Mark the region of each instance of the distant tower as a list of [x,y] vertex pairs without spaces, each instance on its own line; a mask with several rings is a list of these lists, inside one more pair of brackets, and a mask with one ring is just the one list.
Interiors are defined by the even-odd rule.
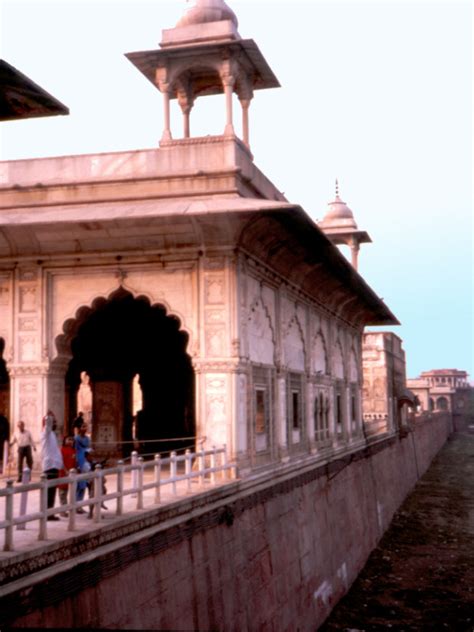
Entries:
[[328,211],[323,219],[317,225],[335,245],[348,245],[351,250],[351,258],[353,267],[358,270],[358,254],[361,243],[373,242],[367,232],[358,230],[352,211],[339,197],[339,188],[338,181],[336,178],[336,185],[335,198],[333,202],[328,203]]
[[237,30],[238,22],[234,13],[223,0],[196,0],[174,27],[163,31],[159,50],[130,53],[125,56],[163,93],[164,111],[164,126],[160,146],[176,142],[172,138],[170,126],[170,100],[177,99],[183,114],[183,139],[190,138],[190,115],[195,99],[199,96],[225,94],[226,117],[222,136],[235,137],[233,120],[232,95],[236,93],[241,103],[242,117],[243,142],[249,149],[249,127],[248,110],[255,89],[279,87],[279,83],[253,40],[243,40]]

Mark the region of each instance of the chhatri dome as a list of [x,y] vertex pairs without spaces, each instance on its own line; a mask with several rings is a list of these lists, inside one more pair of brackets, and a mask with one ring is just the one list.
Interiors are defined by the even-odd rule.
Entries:
[[193,4],[185,13],[177,23],[175,27],[182,27],[226,20],[230,20],[237,29],[238,21],[236,15],[228,5],[222,0],[194,0]]
[[318,225],[324,229],[335,229],[339,228],[344,229],[357,229],[357,225],[354,218],[352,210],[347,205],[344,201],[342,201],[339,195],[339,187],[337,179],[336,182],[336,193],[334,201],[328,203],[328,210],[322,221]]
[[353,267],[357,270],[358,266],[358,255],[361,243],[367,243],[372,241],[367,232],[359,230],[354,218],[353,212],[339,196],[339,188],[338,181],[336,178],[336,187],[335,198],[332,202],[328,203],[328,210],[323,219],[318,224],[319,228],[324,232],[334,245],[346,245],[350,247],[351,251],[351,259]]
[[[237,96],[242,112],[242,137],[239,141],[240,150],[247,150],[250,155],[249,130],[249,108],[256,90],[279,87],[279,83],[255,42],[250,39],[242,39],[238,31],[238,21],[236,15],[224,0],[194,0],[174,28],[163,30],[159,50],[140,51],[126,54],[129,59],[163,95],[164,127],[160,142],[161,147],[179,144],[189,145],[191,136],[190,115],[195,102],[200,97],[224,94],[224,108],[222,120],[223,132],[216,137],[204,136],[193,139],[192,144],[208,144],[217,140],[235,139],[233,94]],[[172,100],[176,100],[183,114],[183,138],[172,138],[170,108]]]

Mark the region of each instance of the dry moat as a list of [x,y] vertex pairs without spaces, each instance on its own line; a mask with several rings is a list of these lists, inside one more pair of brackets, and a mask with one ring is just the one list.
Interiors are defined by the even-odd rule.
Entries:
[[443,449],[397,513],[390,527],[349,592],[320,630],[324,632],[341,631],[372,631],[393,630],[410,632],[415,631],[450,630],[458,632],[472,632],[474,628],[474,434],[460,433],[453,436]]

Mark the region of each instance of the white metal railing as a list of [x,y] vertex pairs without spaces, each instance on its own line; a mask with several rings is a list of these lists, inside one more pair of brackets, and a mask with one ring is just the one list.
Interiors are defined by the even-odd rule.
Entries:
[[[178,496],[178,483],[186,481],[184,494],[190,494],[193,479],[197,480],[201,485],[205,483],[216,484],[218,475],[222,482],[232,477],[232,469],[235,475],[235,465],[227,463],[226,445],[221,448],[191,452],[188,448],[182,456],[172,451],[169,457],[163,458],[159,455],[155,455],[154,460],[146,462],[133,451],[130,465],[120,460],[115,467],[103,469],[99,464],[92,472],[81,473],[71,470],[68,476],[54,479],[47,479],[45,474],[41,475],[40,481],[31,483],[24,480],[20,485],[14,486],[14,480],[7,480],[5,488],[0,490],[0,501],[4,501],[4,520],[0,520],[0,529],[5,533],[3,551],[13,551],[15,527],[19,530],[24,530],[27,523],[39,520],[38,540],[46,540],[48,533],[48,517],[67,512],[69,520],[55,523],[66,527],[69,532],[75,531],[77,509],[89,507],[90,516],[96,524],[102,521],[101,506],[106,501],[116,501],[115,516],[124,515],[124,499],[127,495],[136,500],[131,511],[144,509],[145,492],[152,490],[151,499],[147,498],[151,506],[160,504],[162,487],[171,485],[172,496]],[[47,508],[48,490],[53,487],[68,484],[68,503]],[[77,484],[82,481],[88,482],[91,496],[80,501],[76,500]],[[27,502],[30,495],[36,491],[39,495],[38,509],[32,513],[26,513]],[[110,492],[104,491],[104,476],[109,480],[116,476],[116,491]],[[152,480],[146,483],[144,473],[150,469],[152,473]],[[129,487],[126,486],[125,474],[131,473]],[[14,501],[15,495],[21,495],[16,507]]]

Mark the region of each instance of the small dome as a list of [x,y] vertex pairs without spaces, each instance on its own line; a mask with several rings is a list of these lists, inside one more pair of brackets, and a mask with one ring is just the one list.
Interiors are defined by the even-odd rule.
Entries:
[[223,0],[195,0],[193,6],[188,9],[176,25],[176,27],[181,27],[225,20],[231,20],[237,29],[238,21],[235,14]]
[[328,210],[322,221],[320,222],[320,226],[329,228],[330,227],[348,228],[357,229],[357,225],[354,218],[352,210],[348,207],[346,203],[340,199],[338,189],[338,184],[336,180],[336,193],[334,201],[328,203]]

